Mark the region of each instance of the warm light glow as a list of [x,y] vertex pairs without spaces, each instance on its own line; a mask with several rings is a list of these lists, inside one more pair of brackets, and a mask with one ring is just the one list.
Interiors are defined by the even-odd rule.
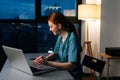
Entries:
[[99,10],[100,7],[96,4],[82,4],[78,5],[78,19],[81,20],[95,20],[100,18],[100,10],[99,12],[100,8]]

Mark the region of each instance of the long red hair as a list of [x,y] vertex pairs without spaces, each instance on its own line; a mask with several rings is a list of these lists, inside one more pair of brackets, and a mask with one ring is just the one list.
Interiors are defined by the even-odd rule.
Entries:
[[62,13],[58,12],[55,12],[53,13],[49,16],[48,21],[50,21],[55,24],[58,25],[56,24],[61,24],[63,29],[69,32],[73,32],[78,36],[74,25],[69,21],[68,21],[64,15]]

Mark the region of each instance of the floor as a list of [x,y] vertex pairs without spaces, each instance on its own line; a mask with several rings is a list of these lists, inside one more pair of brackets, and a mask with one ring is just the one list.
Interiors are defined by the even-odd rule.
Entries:
[[90,77],[84,77],[83,80],[95,80]]
[[[83,80],[95,80],[89,75],[91,74],[84,74],[83,77],[84,75]],[[120,77],[110,77],[109,80],[120,80]],[[102,77],[101,80],[106,80],[106,77]]]
[[[112,77],[110,78],[108,79],[110,80],[120,80],[120,77]],[[93,78],[89,77],[84,77],[83,80],[95,80]],[[106,80],[105,76],[104,78],[100,79],[102,80]]]
[[[111,77],[113,78],[109,78],[109,80],[120,80],[120,77]],[[95,80],[90,77],[84,77],[83,80]],[[104,78],[100,79],[102,80],[106,80],[105,76]]]

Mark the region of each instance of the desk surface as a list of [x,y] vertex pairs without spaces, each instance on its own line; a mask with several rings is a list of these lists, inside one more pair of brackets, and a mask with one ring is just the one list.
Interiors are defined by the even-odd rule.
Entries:
[[[55,71],[51,72],[36,76],[33,76],[25,73],[17,70],[11,67],[11,66],[8,60],[7,60],[0,74],[0,80],[74,80],[72,76],[70,75],[68,71],[63,70],[59,71]],[[37,56],[40,54],[33,54],[35,55],[31,54],[25,54],[30,57]]]

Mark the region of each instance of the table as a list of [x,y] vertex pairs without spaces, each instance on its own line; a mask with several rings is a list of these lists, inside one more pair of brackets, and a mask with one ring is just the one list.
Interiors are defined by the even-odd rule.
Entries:
[[120,59],[120,56],[111,56],[105,53],[101,53],[100,55],[102,56],[102,59],[105,58],[107,59],[106,64],[107,62],[106,71],[106,80],[109,80],[109,73],[110,61],[112,59]]
[[[33,76],[25,73],[17,70],[11,67],[11,66],[8,60],[7,60],[0,74],[0,80],[74,80],[72,76],[70,75],[68,71],[64,70],[55,71],[51,72],[36,76]],[[32,53],[34,54],[26,54],[27,57],[33,57],[34,55],[34,57],[39,55],[41,54],[36,54]]]

